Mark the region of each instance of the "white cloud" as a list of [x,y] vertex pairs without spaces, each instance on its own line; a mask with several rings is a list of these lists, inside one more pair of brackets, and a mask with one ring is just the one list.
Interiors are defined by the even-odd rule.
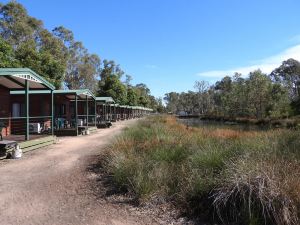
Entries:
[[232,75],[236,72],[243,73],[241,74],[246,75],[253,71],[257,69],[261,69],[263,73],[269,73],[279,66],[280,66],[283,61],[289,59],[289,58],[293,58],[299,61],[300,61],[300,44],[298,44],[276,55],[260,60],[253,64],[248,66],[242,67],[238,67],[226,70],[218,70],[206,71],[198,73],[197,75],[202,77],[205,78],[221,78],[225,76],[226,75]]
[[298,35],[296,35],[290,39],[290,42],[296,44],[294,43],[299,43],[300,41],[300,34]]

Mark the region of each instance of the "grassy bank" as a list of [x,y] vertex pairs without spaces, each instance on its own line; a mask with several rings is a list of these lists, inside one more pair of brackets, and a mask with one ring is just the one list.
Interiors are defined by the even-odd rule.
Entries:
[[105,154],[105,167],[113,176],[115,183],[119,188],[127,190],[133,193],[142,201],[146,201],[154,196],[173,202],[184,212],[191,216],[195,216],[203,219],[220,221],[226,224],[232,223],[243,224],[299,224],[300,208],[300,153],[299,149],[300,143],[300,131],[280,130],[257,132],[236,131],[227,129],[187,128],[183,125],[177,123],[174,117],[168,117],[150,117],[139,122],[135,127],[125,130],[122,136],[117,139],[115,143],[108,148]]

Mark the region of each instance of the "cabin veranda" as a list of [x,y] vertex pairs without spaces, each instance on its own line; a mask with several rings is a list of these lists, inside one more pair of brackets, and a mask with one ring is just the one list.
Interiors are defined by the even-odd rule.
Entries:
[[99,128],[110,127],[113,122],[141,117],[152,110],[137,106],[118,105],[112,97],[96,97],[89,89],[69,90],[56,90],[52,84],[44,78],[28,68],[0,68],[0,150],[9,147],[16,147],[18,144],[24,152],[32,150],[52,144],[56,141],[56,136],[72,136],[85,135],[95,131]]
[[53,96],[54,86],[42,77],[31,70],[26,68],[0,68],[0,128],[1,138],[7,141],[1,145],[6,145],[5,143],[18,142],[24,150],[30,150],[34,148],[51,144],[55,141],[53,125]]

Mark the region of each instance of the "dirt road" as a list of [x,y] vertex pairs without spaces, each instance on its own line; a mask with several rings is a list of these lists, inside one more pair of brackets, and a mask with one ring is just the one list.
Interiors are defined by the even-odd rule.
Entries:
[[107,224],[157,224],[156,220],[148,216],[135,214],[125,204],[116,204],[106,201],[95,194],[90,184],[94,175],[87,168],[91,162],[111,139],[120,133],[123,128],[134,123],[136,121],[125,121],[115,124],[111,129],[103,129],[95,133],[88,136],[60,138],[59,143],[46,148],[25,154],[21,160],[8,160],[0,162],[0,224],[27,225],[55,225],[82,224],[86,225]]

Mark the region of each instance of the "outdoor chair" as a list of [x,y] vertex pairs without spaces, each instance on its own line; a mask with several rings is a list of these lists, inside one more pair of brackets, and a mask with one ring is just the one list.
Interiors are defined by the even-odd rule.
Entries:
[[6,128],[5,124],[2,122],[0,122],[0,141],[4,141],[3,140],[2,132],[4,128]]
[[70,128],[71,126],[68,120],[64,120],[64,128]]

